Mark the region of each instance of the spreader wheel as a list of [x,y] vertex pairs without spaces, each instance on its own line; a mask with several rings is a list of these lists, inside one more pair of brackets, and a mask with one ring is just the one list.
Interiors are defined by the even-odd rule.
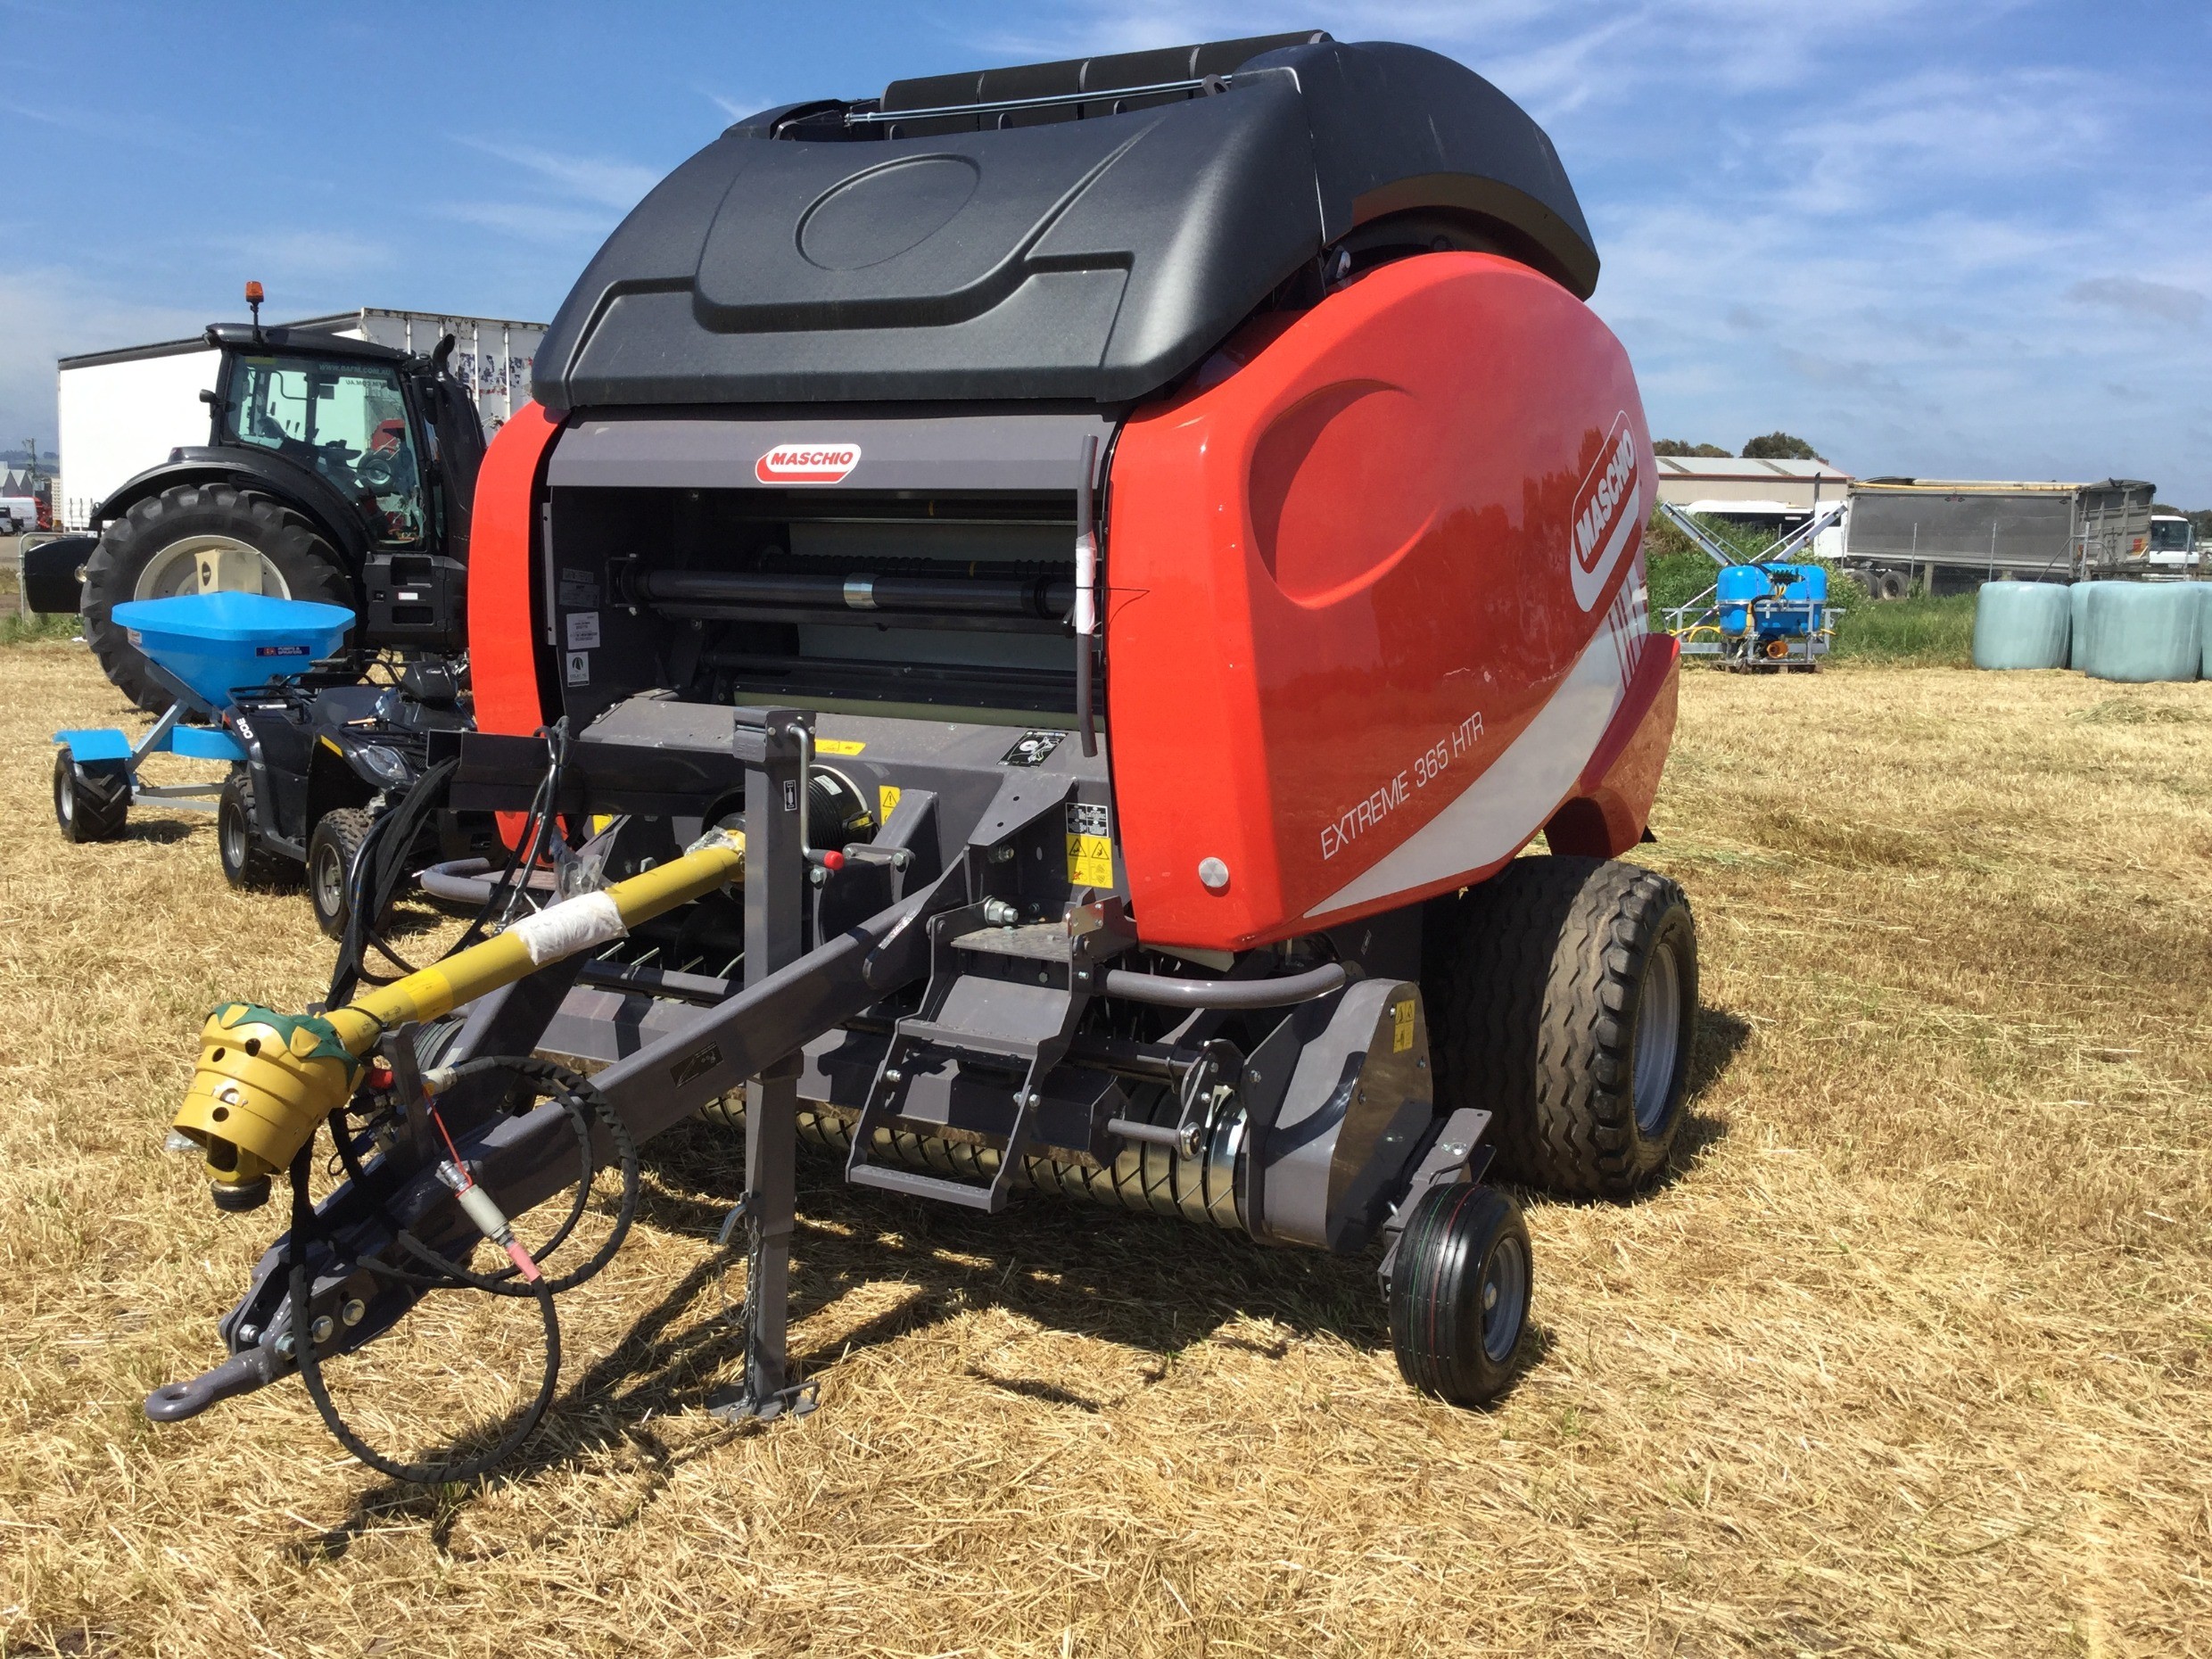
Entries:
[[130,798],[130,783],[128,770],[121,761],[78,762],[66,744],[57,750],[53,781],[54,805],[58,826],[66,838],[79,844],[113,839],[123,833]]
[[301,873],[299,865],[263,846],[257,831],[254,791],[248,772],[238,767],[227,779],[219,794],[217,817],[219,854],[226,879],[234,888],[261,889],[295,885]]
[[1490,1136],[1506,1176],[1570,1195],[1627,1198],[1664,1169],[1682,1118],[1697,1005],[1696,928],[1687,896],[1672,879],[1629,863],[1578,857],[1519,858],[1460,899],[1440,902],[1429,912],[1424,994],[1436,1036],[1438,1105],[1446,1111],[1472,1107],[1493,1113]]
[[1401,1238],[1391,1275],[1389,1325],[1401,1374],[1413,1387],[1459,1406],[1479,1406],[1492,1400],[1506,1388],[1515,1374],[1515,1358],[1527,1318],[1532,1291],[1531,1255],[1526,1226],[1517,1204],[1495,1188],[1465,1183],[1432,1188],[1418,1201]]

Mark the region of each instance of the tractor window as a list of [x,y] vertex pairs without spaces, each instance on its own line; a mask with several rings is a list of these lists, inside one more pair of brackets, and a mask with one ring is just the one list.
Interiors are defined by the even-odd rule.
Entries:
[[380,542],[412,545],[424,540],[424,500],[416,448],[396,371],[383,365],[268,356],[239,358],[235,367],[225,419],[228,437],[275,451],[316,471],[359,508]]

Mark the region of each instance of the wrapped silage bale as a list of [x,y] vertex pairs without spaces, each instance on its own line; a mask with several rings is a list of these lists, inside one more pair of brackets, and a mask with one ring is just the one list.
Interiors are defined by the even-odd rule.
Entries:
[[1976,668],[1996,670],[2052,669],[2067,666],[2071,605],[2067,588],[2054,584],[2011,581],[1990,581],[1980,587],[1976,606],[1972,657]]
[[2086,604],[2086,640],[2081,666],[2091,678],[2133,683],[2196,680],[2203,670],[2205,604],[2195,583],[2112,582],[2094,583]]
[[2068,590],[2070,604],[2070,632],[2068,666],[2076,670],[2083,669],[2087,639],[2086,614],[2089,594],[2097,584],[2087,580],[2073,582]]

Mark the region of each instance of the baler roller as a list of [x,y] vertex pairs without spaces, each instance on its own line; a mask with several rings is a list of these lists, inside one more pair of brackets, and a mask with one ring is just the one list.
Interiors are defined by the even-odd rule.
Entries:
[[856,621],[921,616],[1004,620],[1059,625],[1074,611],[1076,586],[1072,580],[1046,576],[964,576],[794,572],[644,571],[630,585],[637,599],[674,616],[753,618],[785,611],[851,613]]
[[[1013,1177],[1016,1185],[1067,1200],[1198,1222],[1235,1234],[1250,1230],[1238,1194],[1237,1173],[1245,1150],[1246,1118],[1242,1107],[1233,1107],[1212,1121],[1195,1155],[1162,1143],[1127,1142],[1110,1164],[1084,1160],[1075,1153],[1025,1155]],[[1000,1168],[999,1148],[978,1142],[887,1128],[877,1130],[871,1150],[874,1158],[928,1174],[987,1184]],[[843,1160],[850,1154],[855,1113],[820,1102],[803,1105],[796,1117],[800,1142]],[[1131,1105],[1140,1120],[1173,1134],[1181,1109],[1173,1091],[1144,1090]],[[701,1109],[703,1118],[739,1135],[746,1129],[743,1094],[732,1094]]]

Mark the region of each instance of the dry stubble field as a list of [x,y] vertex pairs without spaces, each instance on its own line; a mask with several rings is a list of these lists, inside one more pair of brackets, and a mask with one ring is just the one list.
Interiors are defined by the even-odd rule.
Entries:
[[1699,912],[1707,1003],[1689,1147],[1672,1182],[1625,1209],[1531,1201],[1540,1278],[1529,1373],[1493,1414],[1461,1414],[1411,1397],[1396,1377],[1369,1264],[1269,1252],[1182,1226],[1032,1202],[995,1223],[917,1210],[804,1166],[795,1345],[822,1377],[822,1409],[804,1424],[738,1432],[701,1409],[730,1367],[711,1237],[737,1178],[730,1148],[702,1126],[650,1151],[645,1222],[613,1271],[564,1302],[574,1352],[550,1427],[511,1474],[465,1490],[397,1489],[339,1456],[291,1384],[157,1432],[138,1413],[146,1389],[213,1359],[213,1327],[274,1221],[218,1217],[190,1167],[160,1149],[206,1006],[222,993],[300,1004],[327,967],[301,899],[227,892],[206,825],[148,817],[120,845],[66,848],[48,821],[46,731],[120,714],[80,649],[40,645],[0,652],[0,1652],[326,1655],[1480,1653],[2123,1655],[2212,1652],[2212,686],[2113,689],[2070,676],[1864,670],[1768,681],[1694,675],[1649,860],[1683,879]]

